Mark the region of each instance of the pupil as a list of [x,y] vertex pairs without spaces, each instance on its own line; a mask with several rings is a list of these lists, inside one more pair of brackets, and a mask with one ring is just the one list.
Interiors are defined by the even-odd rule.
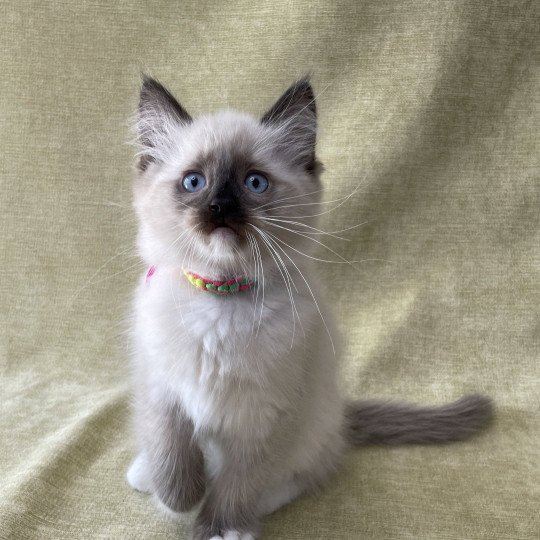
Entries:
[[198,183],[198,179],[196,177],[192,177],[191,179],[191,183],[192,187],[196,187]]
[[255,178],[253,178],[252,181],[252,186],[256,189],[258,188],[260,183],[259,179]]

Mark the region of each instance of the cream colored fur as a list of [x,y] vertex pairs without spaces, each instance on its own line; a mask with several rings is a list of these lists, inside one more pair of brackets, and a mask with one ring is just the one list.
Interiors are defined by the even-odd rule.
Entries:
[[[150,153],[151,163],[136,181],[134,203],[140,224],[138,249],[145,262],[158,268],[149,281],[142,277],[134,300],[133,349],[136,413],[141,453],[127,473],[131,486],[142,491],[152,490],[151,472],[146,470],[145,441],[154,427],[146,420],[145,410],[150,402],[160,408],[178,403],[194,424],[194,435],[204,452],[207,475],[211,479],[220,475],[229,444],[222,441],[234,440],[236,451],[263,452],[266,457],[255,477],[260,477],[252,503],[258,515],[272,512],[307,489],[323,482],[339,464],[343,448],[343,405],[336,386],[335,333],[308,257],[315,243],[302,236],[269,224],[261,218],[317,214],[320,189],[317,170],[309,173],[301,166],[291,164],[290,151],[298,155],[305,151],[297,133],[280,153],[290,121],[270,126],[244,114],[231,111],[201,117],[187,124],[176,121],[167,111],[153,109],[142,114],[142,132],[161,120],[162,131],[155,131],[152,145],[141,150]],[[208,237],[196,232],[197,212],[187,202],[175,203],[172,193],[181,171],[190,170],[200,156],[215,153],[240,154],[272,179],[272,194],[254,198],[250,210],[251,227],[245,228],[252,241]],[[183,268],[214,279],[243,274],[257,279],[256,289],[223,298],[196,290],[183,276]],[[314,120],[307,109],[295,118],[314,131]],[[303,234],[315,223],[315,218],[301,217]],[[234,537],[234,531],[223,537]]]

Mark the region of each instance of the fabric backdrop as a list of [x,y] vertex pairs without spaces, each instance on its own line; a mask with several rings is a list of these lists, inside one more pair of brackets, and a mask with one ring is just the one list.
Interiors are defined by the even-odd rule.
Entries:
[[331,247],[358,264],[353,267],[320,264],[347,343],[343,363],[343,386],[350,396],[397,398],[424,403],[442,403],[474,390],[494,396],[496,422],[470,442],[433,447],[370,448],[351,452],[344,469],[321,495],[305,497],[265,520],[266,539],[413,539],[539,538],[539,248],[539,2],[518,0],[290,1],[93,2],[12,0],[0,3],[0,147],[2,259],[1,295],[0,538],[130,538],[186,538],[193,515],[175,524],[157,511],[146,496],[129,490],[124,475],[134,449],[129,423],[125,322],[131,292],[142,267],[133,252],[135,225],[130,205],[132,155],[127,124],[136,106],[140,70],[146,70],[168,85],[192,114],[233,106],[260,115],[295,78],[311,71],[320,113],[319,155],[324,164],[328,200],[353,193],[345,205],[321,217],[328,231],[366,223],[348,233],[349,241],[333,241]]

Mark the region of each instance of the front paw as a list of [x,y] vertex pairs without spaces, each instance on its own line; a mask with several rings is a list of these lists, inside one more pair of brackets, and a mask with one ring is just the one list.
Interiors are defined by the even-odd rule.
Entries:
[[234,530],[226,531],[221,535],[217,535],[210,538],[210,540],[255,540],[255,536],[250,533],[241,533]]
[[241,532],[234,530],[223,531],[221,534],[216,534],[210,537],[206,535],[200,536],[193,536],[193,540],[255,540],[255,536],[248,532],[241,533]]
[[225,527],[225,528],[210,522],[211,521],[205,521],[204,522],[200,515],[197,519],[192,532],[192,540],[255,540],[257,536],[255,532],[243,530],[243,531]]

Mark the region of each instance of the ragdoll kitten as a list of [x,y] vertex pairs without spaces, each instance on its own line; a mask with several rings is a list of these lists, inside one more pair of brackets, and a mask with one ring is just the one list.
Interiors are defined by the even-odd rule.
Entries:
[[128,481],[135,489],[151,492],[168,509],[181,513],[202,502],[192,531],[195,540],[248,540],[260,535],[260,519],[307,491],[324,484],[340,464],[347,446],[369,443],[422,443],[463,439],[478,429],[490,416],[489,399],[471,395],[444,407],[424,408],[378,402],[346,402],[339,393],[336,378],[335,330],[328,309],[323,302],[310,256],[317,243],[316,215],[321,193],[320,173],[322,168],[315,155],[316,111],[313,91],[307,79],[294,83],[260,120],[231,110],[193,119],[159,82],[145,77],[142,86],[138,116],[139,169],[134,190],[134,204],[139,221],[138,249],[149,267],[136,292],[133,333],[135,392],[135,421],[140,452],[128,471]]

